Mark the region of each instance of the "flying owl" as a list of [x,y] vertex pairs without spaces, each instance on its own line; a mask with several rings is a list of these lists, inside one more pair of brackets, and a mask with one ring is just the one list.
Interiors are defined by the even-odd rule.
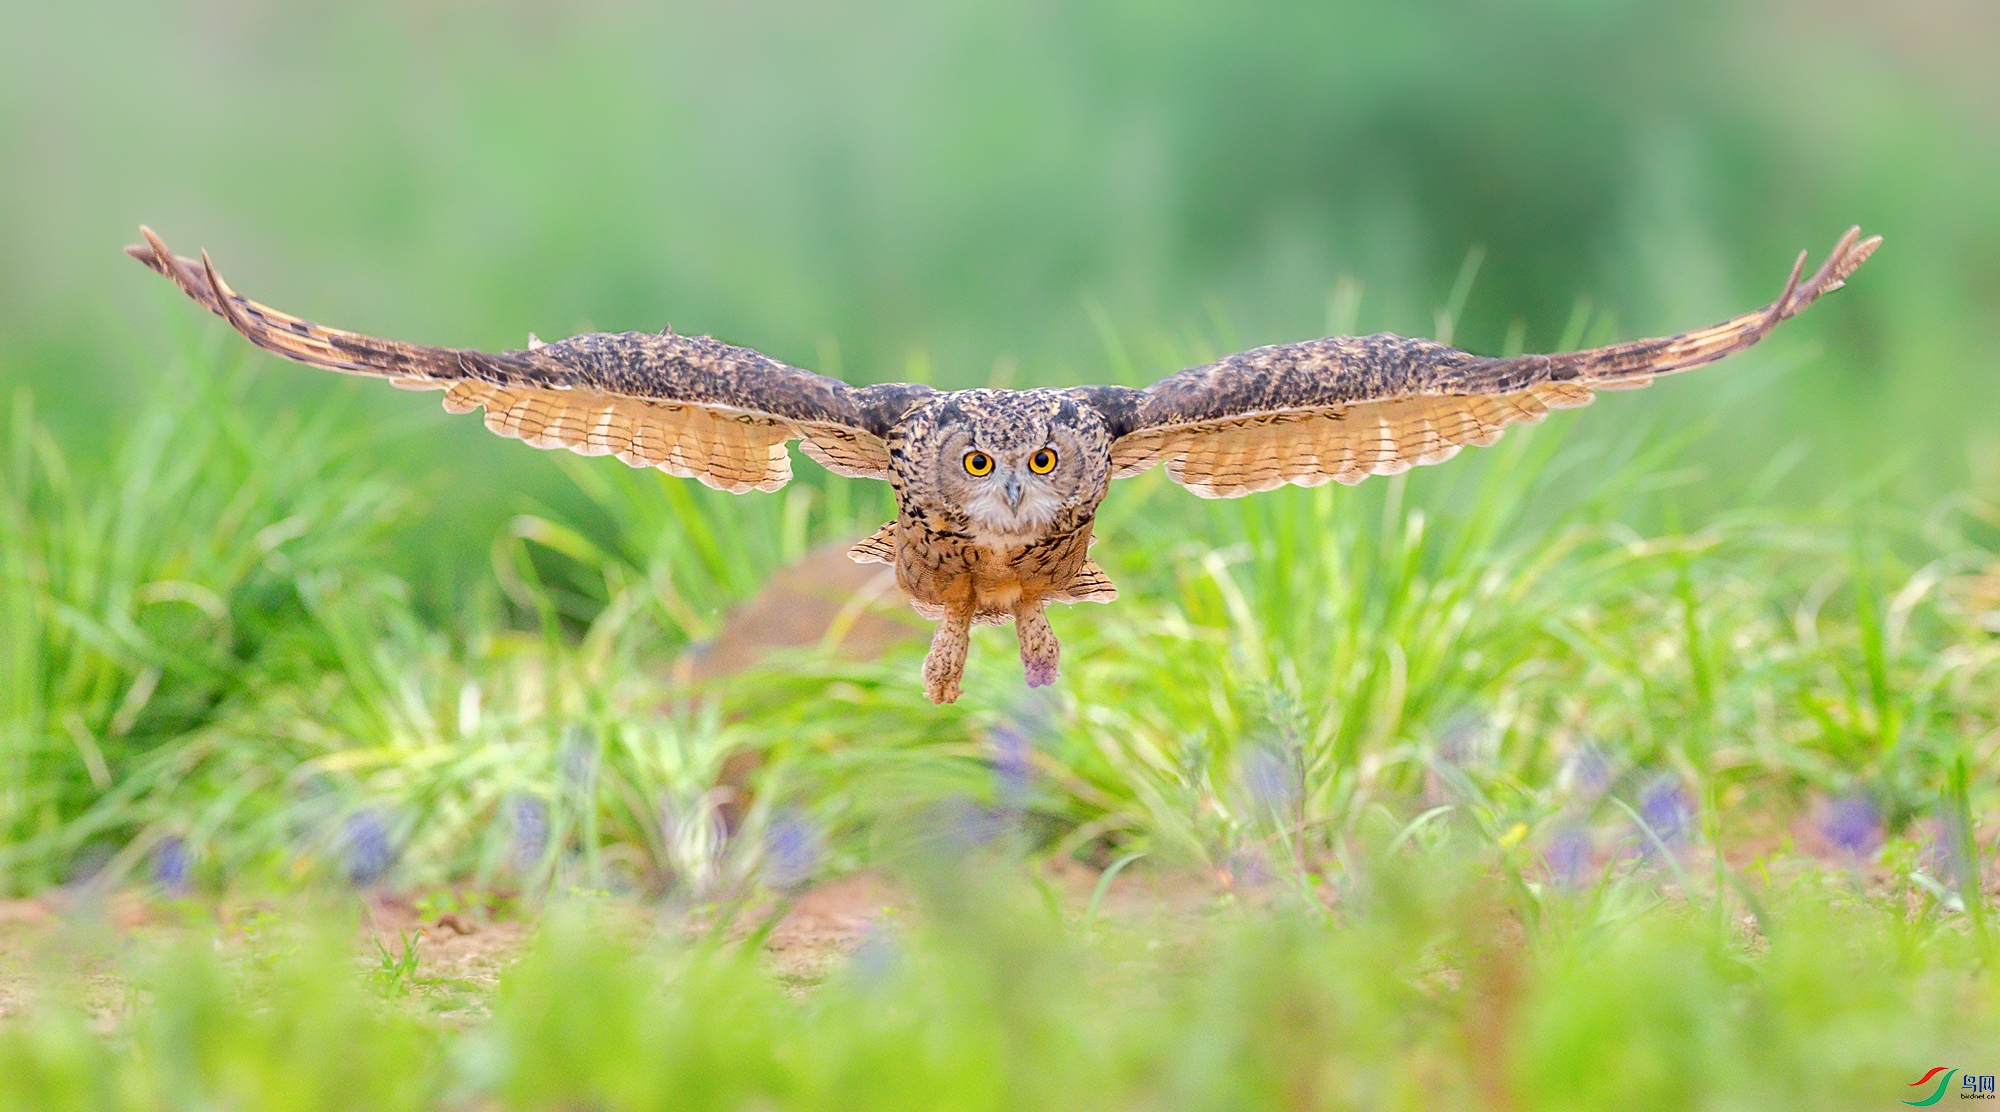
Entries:
[[1550,409],[1585,405],[1598,390],[1629,389],[1742,350],[1847,278],[1881,243],[1850,228],[1815,274],[1803,280],[1802,251],[1780,297],[1767,307],[1698,331],[1561,354],[1493,358],[1394,334],[1329,338],[1258,348],[1177,373],[1147,388],[1088,386],[1061,389],[941,391],[905,382],[855,387],[701,335],[594,333],[497,353],[415,345],[326,328],[240,297],[219,276],[204,251],[200,261],[175,256],[144,227],[145,244],[126,249],[262,348],[313,366],[385,378],[403,389],[442,389],[450,413],[483,408],[488,429],[542,447],[616,457],[733,492],[776,490],[792,477],[788,441],[836,474],[891,482],[898,517],[852,548],[855,561],[889,563],[918,613],[939,622],[922,670],[927,696],[939,704],[958,697],[972,624],[1014,621],[1028,685],[1047,685],[1057,677],[1059,645],[1043,610],[1048,603],[1110,602],[1117,590],[1089,554],[1094,516],[1111,482],[1164,464],[1168,477],[1202,497],[1230,498],[1291,484],[1350,483],[1449,459],[1467,444],[1490,445],[1509,424],[1537,422]]

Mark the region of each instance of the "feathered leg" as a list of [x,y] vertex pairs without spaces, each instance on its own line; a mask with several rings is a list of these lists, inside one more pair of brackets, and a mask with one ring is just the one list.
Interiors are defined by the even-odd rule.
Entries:
[[972,613],[969,607],[962,609],[947,609],[937,628],[923,667],[927,696],[934,704],[953,703],[961,693],[960,682],[967,657]]
[[1014,618],[1027,685],[1032,688],[1051,685],[1058,676],[1059,644],[1040,601],[1016,607]]

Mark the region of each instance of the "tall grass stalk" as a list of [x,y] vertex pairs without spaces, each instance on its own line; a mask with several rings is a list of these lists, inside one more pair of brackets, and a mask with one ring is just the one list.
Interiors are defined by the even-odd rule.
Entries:
[[183,371],[166,378],[140,421],[103,461],[73,462],[36,421],[29,395],[14,398],[3,452],[8,470],[0,501],[0,571],[4,571],[5,676],[0,676],[0,846],[0,890],[30,888],[61,878],[69,853],[81,848],[68,825],[95,800],[116,789],[162,745],[200,728],[228,705],[252,697],[270,672],[319,668],[315,645],[302,638],[306,582],[321,577],[367,578],[374,549],[408,504],[403,491],[368,464],[364,443],[340,431],[339,414],[260,421],[237,404],[243,381]]

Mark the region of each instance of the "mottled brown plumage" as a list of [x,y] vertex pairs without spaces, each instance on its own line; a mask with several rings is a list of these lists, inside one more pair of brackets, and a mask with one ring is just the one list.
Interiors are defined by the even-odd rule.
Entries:
[[174,257],[151,231],[130,252],[266,350],[315,366],[386,378],[409,389],[442,389],[453,413],[484,407],[488,428],[540,447],[609,455],[732,491],[775,490],[791,478],[787,441],[838,474],[891,481],[899,517],[852,549],[854,560],[891,564],[918,611],[940,623],[923,670],[928,695],[940,703],[956,699],[973,623],[1014,621],[1029,685],[1054,682],[1059,649],[1043,608],[1049,602],[1112,601],[1117,591],[1088,554],[1094,517],[1111,481],[1163,464],[1172,480],[1205,497],[1233,497],[1290,484],[1350,483],[1448,459],[1467,444],[1490,444],[1510,423],[1538,421],[1549,409],[1587,404],[1598,390],[1630,389],[1744,349],[1848,277],[1880,244],[1850,228],[1817,272],[1804,280],[1802,252],[1780,299],[1763,309],[1690,333],[1562,354],[1489,359],[1429,341],[1384,334],[1263,347],[1180,372],[1144,390],[1125,387],[940,392],[910,383],[858,388],[704,337],[636,333],[594,334],[497,353],[413,345],[328,329],[239,297],[208,262]]

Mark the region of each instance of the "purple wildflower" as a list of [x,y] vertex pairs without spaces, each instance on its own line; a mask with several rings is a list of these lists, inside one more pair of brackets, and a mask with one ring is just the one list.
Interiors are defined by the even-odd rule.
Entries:
[[102,842],[93,841],[82,846],[70,860],[67,872],[67,883],[72,886],[89,887],[107,879],[107,869],[115,855],[112,847]]
[[1544,855],[1553,880],[1562,887],[1576,887],[1581,883],[1591,863],[1592,845],[1589,831],[1579,823],[1568,822],[1559,826],[1551,837]]
[[1451,716],[1439,729],[1431,746],[1430,759],[1426,766],[1422,800],[1426,808],[1466,801],[1478,795],[1468,771],[1475,772],[1485,762],[1488,732],[1486,721],[1473,712],[1460,712]]
[[1248,891],[1262,888],[1270,884],[1276,878],[1264,854],[1246,849],[1230,853],[1224,863],[1224,874],[1232,888],[1239,891]]
[[993,752],[991,766],[995,778],[996,798],[1004,810],[1017,811],[1023,809],[1028,800],[1032,784],[1031,744],[1027,730],[1017,722],[1007,722],[993,728],[988,734]]
[[1299,786],[1296,754],[1270,745],[1258,745],[1245,752],[1242,762],[1242,777],[1254,801],[1260,806],[1276,809],[1286,808],[1299,796]]
[[171,835],[161,840],[155,847],[152,856],[152,872],[154,880],[167,895],[178,897],[186,895],[190,889],[191,855],[184,839],[176,835]]
[[849,967],[855,977],[865,984],[880,984],[890,977],[901,962],[901,948],[894,934],[877,921],[871,923],[850,960]]
[[[1669,775],[1663,775],[1652,782],[1642,793],[1638,810],[1645,823],[1659,842],[1670,851],[1678,851],[1688,843],[1692,832],[1695,813],[1694,803],[1678,779]],[[1658,851],[1651,838],[1643,838],[1642,849],[1649,856]]]
[[1436,743],[1436,757],[1443,763],[1454,766],[1463,766],[1477,762],[1483,757],[1487,742],[1487,724],[1483,716],[1470,712],[1462,712],[1452,716],[1443,726]]
[[1011,816],[997,809],[984,806],[966,798],[955,798],[943,804],[942,813],[943,822],[941,832],[946,842],[956,848],[970,849],[987,845],[1004,835],[1012,827]]
[[350,815],[343,824],[342,839],[347,855],[347,872],[350,883],[357,887],[365,887],[379,882],[387,875],[394,856],[388,830],[374,810],[363,810]]
[[798,811],[788,809],[776,814],[767,830],[765,841],[766,879],[776,887],[789,888],[804,882],[812,875],[818,860],[817,839],[812,828]]
[[548,807],[539,797],[524,793],[514,797],[510,809],[512,832],[512,856],[517,868],[523,871],[531,870],[540,864],[545,854],[548,842]]
[[1877,809],[1872,799],[1865,794],[1855,793],[1831,800],[1821,823],[1821,833],[1829,843],[1850,855],[1858,857],[1872,854],[1882,843],[1882,828]]
[[591,744],[589,732],[580,727],[570,729],[558,755],[558,764],[565,786],[581,795],[589,794],[597,771],[598,757],[597,747]]
[[1957,812],[1948,808],[1940,817],[1943,864],[1954,882],[1961,889],[1979,885],[1976,867],[1978,849]]
[[1566,762],[1566,773],[1572,789],[1578,795],[1586,799],[1595,799],[1609,787],[1613,778],[1612,762],[1594,742],[1586,740],[1571,751]]

